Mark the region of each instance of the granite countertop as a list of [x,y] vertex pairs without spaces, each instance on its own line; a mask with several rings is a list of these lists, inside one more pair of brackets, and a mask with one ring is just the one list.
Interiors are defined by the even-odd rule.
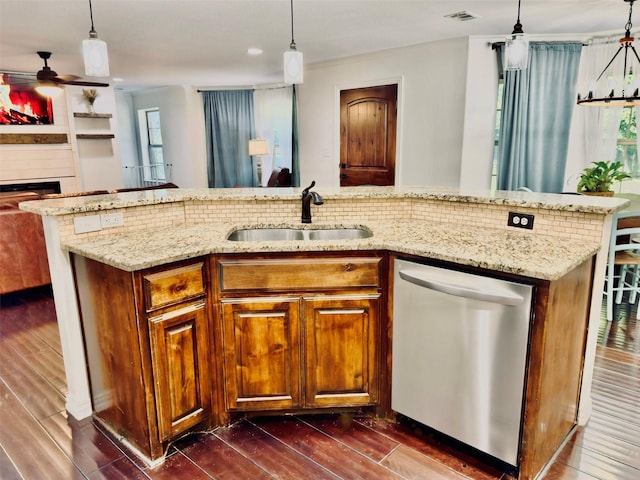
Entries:
[[[491,204],[589,213],[610,214],[629,206],[629,201],[623,198],[609,197],[598,197],[568,194],[551,194],[511,191],[472,190],[453,187],[411,187],[407,186],[385,187],[345,187],[333,189],[318,186],[314,189],[319,192],[325,200],[334,199],[381,199],[414,198],[440,200],[465,203]],[[168,203],[195,201],[238,201],[299,200],[301,188],[252,188],[180,189],[150,190],[112,194],[72,197],[25,202],[20,204],[21,209],[42,215],[61,215],[101,211],[120,208]]]
[[[213,253],[288,252],[307,251],[385,250],[415,255],[545,280],[556,280],[595,254],[601,247],[597,244],[570,242],[547,236],[493,229],[454,225],[447,223],[430,223],[407,221],[393,221],[359,225],[328,225],[314,224],[304,227],[299,224],[263,225],[240,225],[233,223],[201,224],[114,234],[100,238],[68,240],[63,246],[70,251],[128,271],[134,271],[154,266]],[[250,227],[283,227],[304,228],[349,227],[362,226],[372,231],[373,236],[365,239],[339,240],[310,240],[255,242],[236,242],[226,240],[227,235],[235,229]]]
[[[411,254],[540,279],[553,280],[558,279],[597,252],[600,245],[575,242],[524,232],[445,224],[408,221],[386,221],[362,225],[374,232],[371,238],[352,240],[312,240],[257,242],[234,242],[226,240],[228,234],[236,228],[260,226],[227,223],[184,225],[173,228],[151,229],[117,233],[88,239],[71,237],[62,246],[70,251],[128,271],[132,271],[213,253],[381,250]],[[335,189],[316,187],[325,199],[398,199],[407,198],[439,200],[462,203],[490,204],[609,215],[625,208],[631,203],[625,198],[615,198],[506,191],[491,192],[484,190],[474,191],[452,187],[351,187]],[[80,197],[70,197],[20,203],[21,209],[42,215],[52,216],[102,211],[119,208],[193,201],[299,201],[301,188],[240,188],[236,189],[179,189],[151,190]],[[299,223],[272,226],[302,228]],[[314,224],[304,228],[319,228],[324,225]],[[354,225],[327,225],[331,227]]]

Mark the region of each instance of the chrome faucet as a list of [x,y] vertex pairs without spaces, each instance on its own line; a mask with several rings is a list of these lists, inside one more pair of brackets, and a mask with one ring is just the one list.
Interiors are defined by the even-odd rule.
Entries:
[[301,219],[302,223],[311,223],[311,201],[313,198],[313,203],[316,205],[321,205],[325,202],[318,193],[310,190],[315,186],[315,181],[312,181],[311,185],[303,190],[301,199],[302,203],[302,215]]

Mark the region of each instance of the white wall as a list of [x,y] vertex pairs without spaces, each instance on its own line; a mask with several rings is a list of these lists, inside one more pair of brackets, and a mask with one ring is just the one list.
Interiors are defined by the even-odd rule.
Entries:
[[117,114],[119,121],[119,140],[121,148],[121,163],[123,167],[123,179],[125,187],[134,187],[138,185],[135,182],[136,178],[135,171],[124,167],[134,166],[138,165],[139,151],[139,144],[135,120],[136,118],[133,106],[133,97],[130,93],[116,92],[115,97]]
[[299,105],[300,160],[301,185],[315,179],[319,186],[326,185],[332,187],[339,186],[339,90],[399,82],[398,121],[398,154],[396,160],[396,183],[400,185],[458,185],[460,175],[466,91],[467,38],[459,38],[348,58],[306,67],[305,82],[300,88]]
[[147,90],[133,95],[133,105],[134,115],[139,110],[143,109],[158,108],[160,113],[163,143],[163,152],[165,163],[172,164],[171,176],[172,182],[183,188],[207,188],[206,154],[204,136],[204,124],[203,111],[200,96],[193,88],[179,86]]
[[466,82],[466,98],[463,125],[460,179],[460,188],[475,188],[486,189],[490,188],[495,133],[498,77],[498,73],[496,52],[490,47],[492,43],[503,39],[480,37],[472,37],[469,41],[469,45]]
[[[339,90],[398,82],[398,134],[396,168],[396,184],[401,185],[424,185],[457,186],[464,188],[489,188],[493,152],[498,76],[495,51],[491,47],[492,42],[503,38],[477,36],[434,42],[305,66],[305,83],[299,86],[300,179],[303,186],[315,180],[319,186],[335,187],[339,185]],[[207,187],[206,152],[203,111],[201,94],[194,87],[170,87],[133,94],[133,109],[160,107],[166,161],[173,164],[173,181],[181,187]]]
[[[495,55],[487,39],[466,37],[380,52],[307,66],[305,72],[305,83],[299,86],[299,120],[301,185],[315,179],[319,186],[339,186],[339,90],[392,83],[399,83],[397,162],[396,183],[400,185],[458,185],[462,180],[477,186],[481,174],[489,185],[495,114],[496,76]],[[173,164],[173,181],[181,187],[207,187],[207,175],[203,109],[201,95],[192,87],[170,87],[133,94],[133,110],[160,107],[166,161]],[[475,73],[467,79],[467,62]]]
[[[102,87],[98,89],[99,94],[94,104],[95,112],[111,114],[112,118],[104,119],[95,118],[89,119],[72,117],[74,112],[87,113],[87,105],[83,93],[83,86],[66,85],[64,90],[70,114],[71,134],[71,142],[73,147],[77,152],[78,169],[81,182],[80,190],[84,191],[99,190],[113,190],[123,187],[123,180],[120,153],[120,147],[115,97],[113,87]],[[98,133],[113,134],[115,139],[85,140],[76,138],[75,133]]]

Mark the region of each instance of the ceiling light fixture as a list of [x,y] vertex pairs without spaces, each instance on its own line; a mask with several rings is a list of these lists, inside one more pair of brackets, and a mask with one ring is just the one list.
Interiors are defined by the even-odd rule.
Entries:
[[298,51],[296,45],[294,38],[293,0],[291,0],[291,38],[290,49],[284,53],[284,82],[288,84],[298,84],[303,83],[303,56],[302,52]]
[[[577,102],[579,105],[594,106],[631,106],[640,105],[639,89],[640,83],[638,79],[634,79],[635,75],[631,64],[634,58],[637,60],[636,71],[640,65],[640,59],[633,45],[634,39],[631,35],[632,23],[632,11],[634,0],[622,0],[629,3],[629,15],[628,20],[625,26],[625,36],[619,40],[620,46],[612,58],[598,77],[595,82],[591,85],[585,98],[581,98],[579,93]],[[603,86],[599,86],[598,82],[604,77],[606,72],[623,49],[624,49],[624,64],[622,72],[623,76],[620,80],[621,86],[620,90],[616,91],[616,82],[612,77],[612,75],[606,76],[602,84],[606,81],[607,85]],[[598,92],[603,90],[610,92],[599,97],[597,96]]]
[[89,0],[89,7],[91,24],[91,28],[89,34],[89,39],[83,40],[82,45],[83,55],[86,75],[96,77],[105,77],[109,76],[109,67],[108,54],[106,42],[98,39],[98,35],[94,27],[91,0]]
[[529,55],[529,39],[524,34],[522,26],[520,22],[520,14],[521,2],[518,0],[517,20],[512,33],[505,43],[505,57],[504,70],[522,70],[527,68]]
[[59,85],[52,81],[40,81],[35,88],[38,94],[47,97],[55,97],[61,94],[63,90]]

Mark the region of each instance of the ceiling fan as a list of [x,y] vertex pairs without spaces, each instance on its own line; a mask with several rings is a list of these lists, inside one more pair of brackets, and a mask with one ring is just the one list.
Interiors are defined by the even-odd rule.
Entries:
[[37,54],[44,62],[43,68],[37,72],[36,77],[38,83],[51,83],[65,85],[71,85],[95,87],[109,87],[108,83],[95,82],[84,80],[77,76],[73,75],[59,75],[48,66],[48,60],[51,56],[51,52],[43,51],[38,51]]

